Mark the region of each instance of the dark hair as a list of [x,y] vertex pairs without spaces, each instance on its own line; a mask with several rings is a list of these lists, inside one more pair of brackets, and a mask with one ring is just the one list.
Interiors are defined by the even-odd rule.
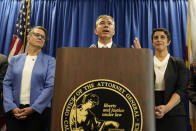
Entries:
[[93,101],[95,105],[98,105],[99,103],[99,96],[95,94],[86,94],[83,96],[82,103],[83,104],[84,104],[88,102],[89,100]]
[[164,28],[155,28],[157,29],[153,29],[153,32],[151,38],[153,42],[153,37],[155,33],[156,32],[160,31],[161,32],[165,32],[163,33],[167,36],[168,42],[171,40],[171,36],[168,30]]
[[48,33],[47,29],[43,28],[45,27],[40,26],[36,26],[32,28],[31,29],[29,33],[29,35],[31,35],[34,29],[39,29],[43,31],[44,31],[45,35],[45,44],[48,40]]
[[99,19],[107,17],[111,19],[113,23],[115,29],[115,23],[114,18],[108,15],[104,14],[105,15],[101,15],[96,19],[95,28],[97,27]]

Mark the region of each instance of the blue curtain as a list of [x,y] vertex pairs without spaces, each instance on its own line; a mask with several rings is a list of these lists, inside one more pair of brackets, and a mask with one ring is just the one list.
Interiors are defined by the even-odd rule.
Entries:
[[[187,14],[188,0],[31,0],[31,13],[32,17],[31,24],[32,26],[41,25],[48,29],[49,36],[49,40],[44,50],[48,54],[55,57],[57,49],[61,47],[87,47],[97,42],[97,37],[94,33],[96,19],[99,15],[104,14],[110,15],[114,17],[116,25],[116,32],[113,41],[118,44],[128,48],[133,44],[134,37],[138,37],[143,48],[148,48],[154,50],[152,46],[151,37],[153,29],[161,27],[169,30],[172,37],[172,41],[169,50],[170,54],[181,59],[185,59],[186,26],[187,20]],[[8,55],[17,18],[22,1],[23,0],[0,0],[0,53]]]
[[[169,30],[172,36],[172,42],[169,47],[169,51],[171,55],[184,59],[185,59],[186,24],[187,16],[187,12],[188,0],[31,0],[31,10],[32,18],[31,23],[33,26],[37,25],[41,25],[47,28],[49,32],[49,40],[45,49],[44,49],[46,53],[52,56],[56,55],[57,48],[62,47],[87,47],[93,43],[97,43],[97,37],[94,33],[95,26],[95,22],[97,17],[102,14],[107,14],[113,16],[115,20],[116,24],[116,33],[113,40],[114,42],[127,48],[129,48],[133,42],[134,37],[138,37],[140,41],[143,48],[149,48],[154,50],[152,46],[151,37],[152,32],[153,28],[157,28],[161,27],[165,28]],[[1,0],[0,3],[0,50],[1,53],[8,55],[12,37],[12,34],[15,26],[16,20],[21,4],[21,0]]]
[[1,0],[0,3],[0,53],[2,53],[8,55],[9,53],[11,43],[13,32],[15,25],[17,17],[18,13],[19,15],[19,10],[21,5],[21,1],[13,0]]

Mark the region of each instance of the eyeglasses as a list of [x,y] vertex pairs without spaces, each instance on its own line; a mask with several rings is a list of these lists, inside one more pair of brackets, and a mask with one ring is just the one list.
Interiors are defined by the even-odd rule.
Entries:
[[40,37],[45,40],[45,36],[38,33],[36,33],[32,32],[33,35],[37,37]]

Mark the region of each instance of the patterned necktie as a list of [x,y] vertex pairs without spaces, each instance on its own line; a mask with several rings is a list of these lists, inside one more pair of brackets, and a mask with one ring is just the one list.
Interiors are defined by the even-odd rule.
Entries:
[[102,48],[109,48],[105,45],[103,45]]

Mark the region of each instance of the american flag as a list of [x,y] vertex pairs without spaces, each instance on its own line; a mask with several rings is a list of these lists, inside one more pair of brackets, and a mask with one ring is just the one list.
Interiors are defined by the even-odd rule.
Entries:
[[11,58],[11,57],[18,54],[23,53],[24,53],[26,45],[26,38],[27,34],[30,30],[30,24],[31,20],[30,15],[31,17],[30,8],[30,0],[23,0],[23,1],[19,14],[15,28],[12,40],[10,51],[8,59],[9,62]]

